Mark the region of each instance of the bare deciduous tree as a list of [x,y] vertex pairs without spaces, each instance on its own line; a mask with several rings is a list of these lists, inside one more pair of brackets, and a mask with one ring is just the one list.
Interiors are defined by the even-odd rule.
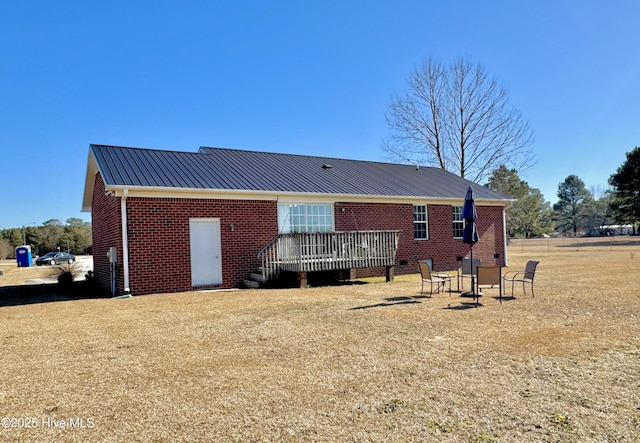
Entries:
[[517,109],[510,106],[506,90],[498,85],[496,80],[490,79],[481,65],[473,65],[470,61],[460,58],[448,66],[429,58],[409,79],[408,88],[404,96],[392,98],[386,118],[391,132],[383,147],[393,158],[413,163],[436,166],[477,182],[483,182],[501,163],[520,172],[533,165],[533,155],[530,148],[533,142],[533,135],[528,123]]

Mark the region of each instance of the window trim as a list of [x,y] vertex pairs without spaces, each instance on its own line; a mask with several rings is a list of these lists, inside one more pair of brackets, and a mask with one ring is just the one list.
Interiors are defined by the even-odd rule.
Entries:
[[[335,231],[335,215],[334,204],[330,203],[306,202],[287,202],[278,204],[278,229],[279,233],[310,232],[331,232]],[[305,207],[304,216],[305,221],[304,225],[299,226],[305,226],[303,230],[296,231],[292,230],[291,217],[293,216],[299,219],[302,214],[292,214],[292,208],[302,207],[303,205]],[[326,216],[330,217],[330,225],[320,224],[316,226],[322,226],[329,229],[325,231],[309,230],[309,227],[314,227],[313,222],[314,218],[319,221],[320,217],[326,217]],[[320,207],[320,206],[328,208],[328,212],[324,214],[316,214],[312,212],[308,212],[309,207]],[[311,225],[309,222],[311,220]]]
[[[452,205],[452,233],[453,239],[462,239],[464,234],[465,221],[462,217],[462,212],[463,206],[459,205]],[[461,225],[460,231],[461,235],[456,237],[456,225]],[[459,219],[455,219],[456,211],[455,213],[456,208],[459,208]]]
[[[418,205],[420,204],[413,204],[413,215],[414,237],[414,241],[420,241],[429,240],[429,226],[428,205],[426,204]],[[419,224],[424,225],[425,237],[416,237],[416,225]],[[423,207],[424,209],[424,220],[416,221],[416,208]]]

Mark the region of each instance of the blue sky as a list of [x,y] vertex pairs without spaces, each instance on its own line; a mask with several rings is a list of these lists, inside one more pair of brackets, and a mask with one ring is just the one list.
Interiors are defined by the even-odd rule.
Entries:
[[202,145],[370,160],[386,160],[380,141],[389,133],[384,118],[390,97],[403,92],[409,75],[427,56],[449,61],[461,55],[479,63],[507,89],[512,103],[529,121],[535,136],[536,165],[522,176],[554,203],[559,182],[576,173],[588,186],[606,187],[608,177],[625,161],[625,153],[640,145],[640,0],[590,1],[425,1],[237,1],[63,1],[4,1],[0,6],[0,191],[0,228],[42,224],[46,220],[79,217],[89,221],[91,215],[80,212],[89,143],[195,151]]

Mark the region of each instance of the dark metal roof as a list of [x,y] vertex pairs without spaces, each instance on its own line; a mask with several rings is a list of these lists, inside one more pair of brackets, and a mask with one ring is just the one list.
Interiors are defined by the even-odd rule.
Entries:
[[473,186],[476,199],[497,200],[510,200],[506,196],[437,168],[377,162],[299,155],[203,147],[197,153],[95,145],[91,145],[91,150],[106,186],[167,187],[172,188],[306,193],[338,195],[442,198],[463,199],[469,185]]

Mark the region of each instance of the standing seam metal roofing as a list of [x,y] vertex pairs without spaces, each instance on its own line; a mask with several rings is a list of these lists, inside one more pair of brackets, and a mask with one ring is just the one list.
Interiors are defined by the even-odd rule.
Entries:
[[[263,191],[346,195],[358,195],[462,199],[468,187],[472,185],[477,199],[509,201],[506,196],[437,168],[377,162],[288,154],[205,147],[194,153],[99,145],[91,145],[91,150],[106,186],[167,187],[193,189]],[[326,169],[322,165],[332,165]]]

